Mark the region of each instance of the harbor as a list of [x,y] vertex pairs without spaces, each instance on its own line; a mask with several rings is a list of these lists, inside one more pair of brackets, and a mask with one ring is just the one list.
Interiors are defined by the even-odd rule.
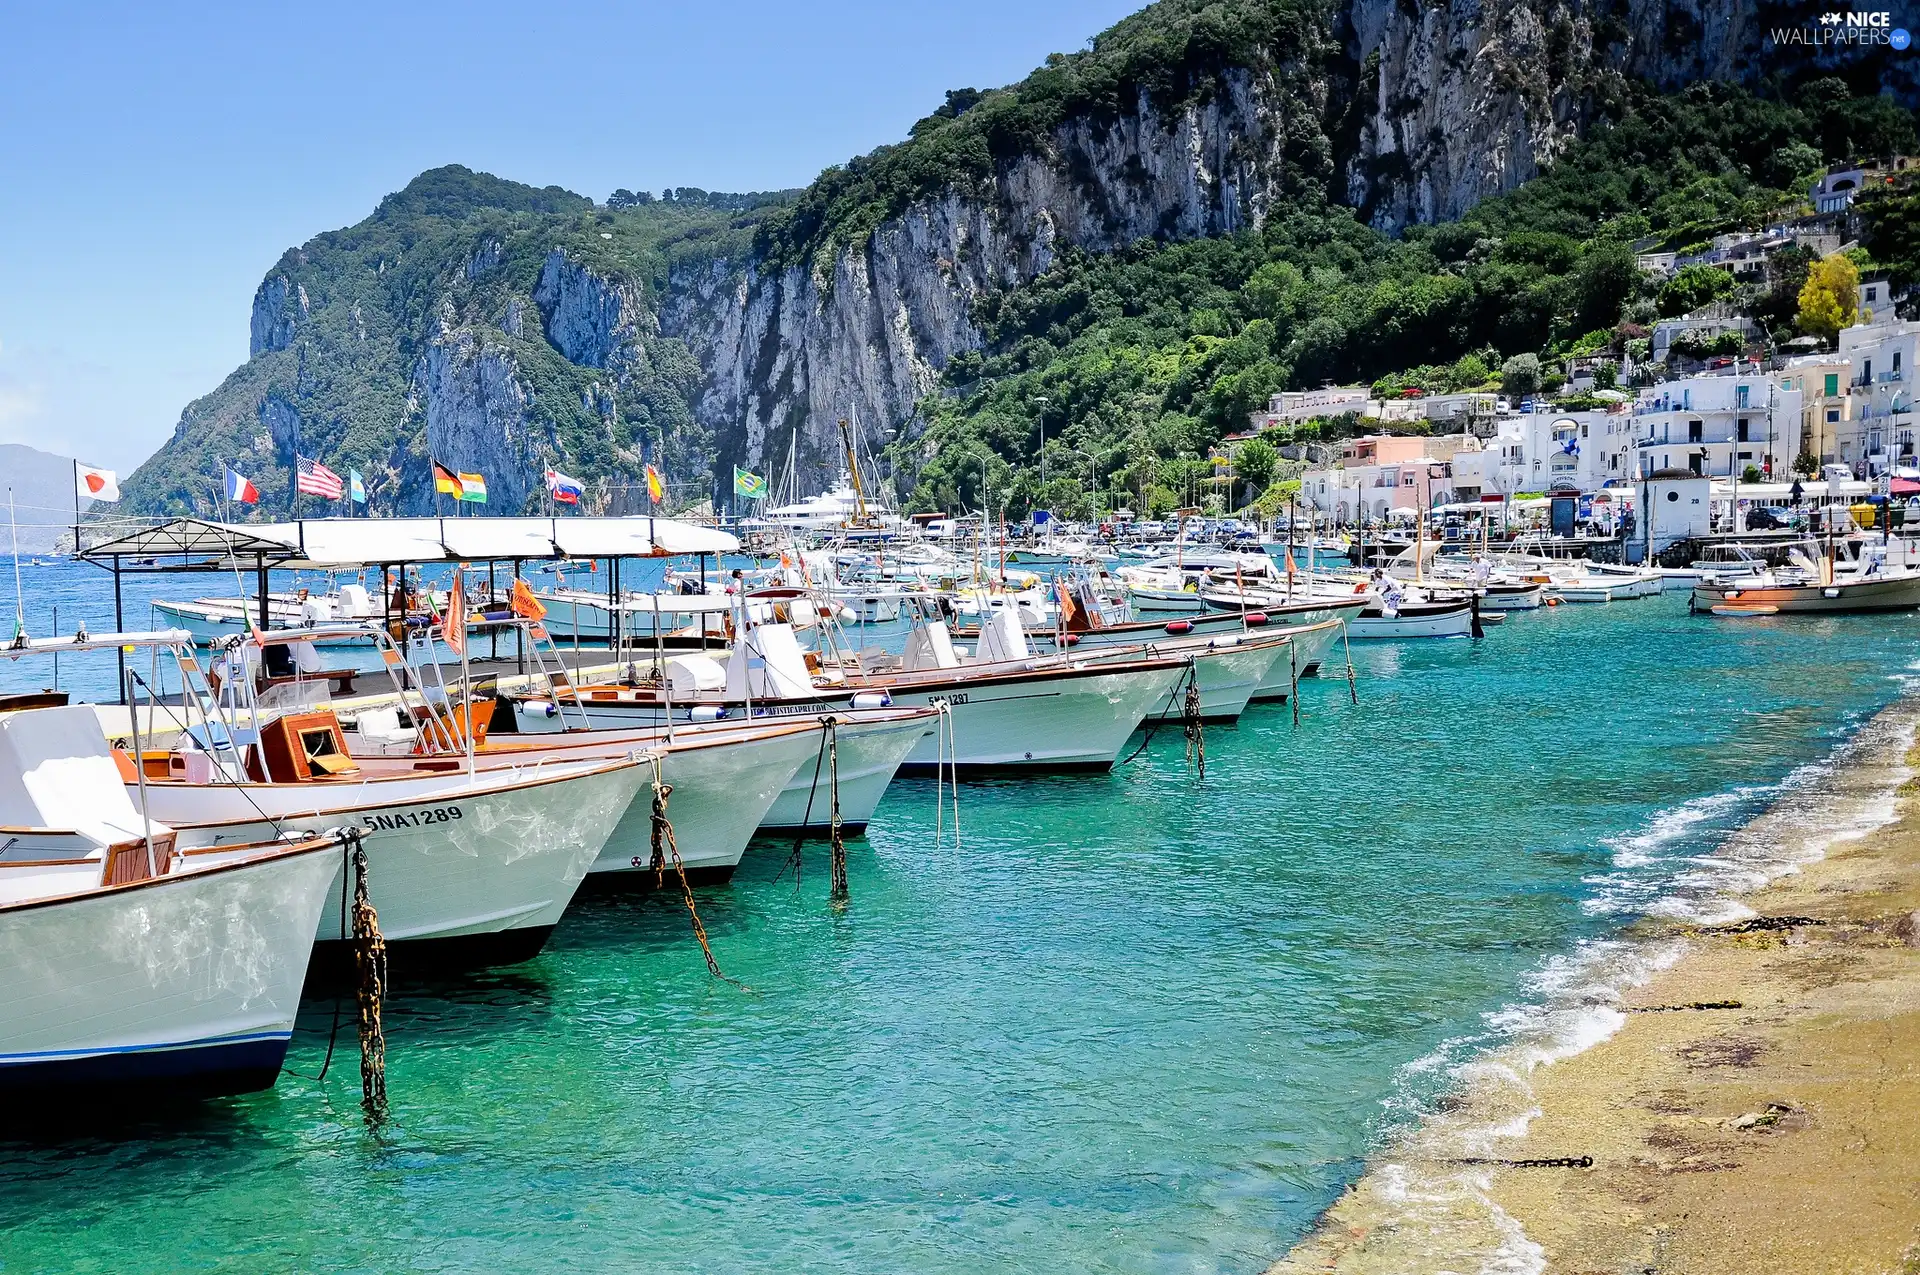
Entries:
[[[894,781],[846,852],[846,899],[834,904],[827,842],[766,834],[751,840],[726,884],[693,891],[721,979],[708,970],[679,892],[582,891],[531,960],[395,977],[383,1000],[388,1108],[376,1123],[362,1111],[352,991],[310,991],[300,1002],[284,1070],[270,1091],[7,1143],[9,1257],[26,1269],[88,1269],[74,1245],[69,1175],[108,1173],[135,1200],[186,1187],[203,1213],[209,1250],[245,1245],[283,1265],[325,1265],[338,1244],[372,1265],[559,1265],[636,1244],[667,1269],[723,1250],[749,1263],[930,1268],[1262,1269],[1338,1201],[1366,1163],[1402,1144],[1483,1055],[1540,1045],[1569,996],[1631,997],[1636,965],[1571,984],[1556,972],[1678,906],[1710,915],[1759,881],[1738,866],[1702,873],[1751,820],[1864,754],[1863,736],[1912,679],[1911,614],[1723,619],[1689,612],[1690,591],[1607,605],[1536,606],[1477,637],[1360,642],[1291,695],[1206,727],[1204,779],[1179,727],[1135,736],[1111,771]],[[107,572],[67,562],[36,568],[36,612],[111,619]],[[89,1247],[139,1245],[153,1213],[127,1202],[88,1223]],[[110,700],[112,652],[67,655],[64,676]],[[249,1203],[265,1191],[283,1201],[266,1224]],[[627,564],[639,589],[663,567]],[[19,691],[28,658],[0,665]]]
[[325,19],[284,7],[11,11],[0,112],[0,497],[0,1275],[817,1272],[837,1275],[1920,1275],[1920,405],[1920,83],[1901,14],[1700,7],[1070,0],[1055,4],[460,7],[433,1]]

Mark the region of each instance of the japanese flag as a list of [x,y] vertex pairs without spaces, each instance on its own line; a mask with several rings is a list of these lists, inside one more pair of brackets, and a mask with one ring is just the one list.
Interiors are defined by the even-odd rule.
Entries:
[[105,502],[115,502],[119,500],[120,494],[115,473],[109,470],[95,468],[76,463],[76,494],[79,498]]

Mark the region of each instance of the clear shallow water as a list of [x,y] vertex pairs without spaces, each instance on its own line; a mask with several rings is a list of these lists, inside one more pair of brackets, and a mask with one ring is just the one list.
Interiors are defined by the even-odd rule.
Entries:
[[[1483,641],[1354,646],[1362,704],[1330,678],[1303,686],[1303,723],[1271,707],[1208,735],[1208,779],[1195,782],[1170,731],[1114,776],[966,785],[961,843],[934,843],[931,784],[900,784],[850,855],[851,907],[827,908],[824,850],[812,846],[799,889],[778,873],[786,845],[757,846],[734,884],[700,896],[720,962],[752,995],[709,979],[677,903],[584,899],[537,962],[488,976],[398,991],[387,1007],[394,1122],[376,1138],[360,1126],[351,1033],[325,1086],[287,1075],[273,1093],[217,1105],[125,1140],[0,1146],[0,1271],[168,1269],[461,1270],[1258,1271],[1306,1227],[1387,1134],[1443,1082],[1461,1047],[1537,992],[1551,971],[1647,907],[1684,894],[1691,865],[1903,689],[1920,624],[1914,618],[1732,623],[1690,618],[1673,598],[1517,615]],[[311,1076],[324,1056],[331,1002],[308,1005],[290,1066]]]

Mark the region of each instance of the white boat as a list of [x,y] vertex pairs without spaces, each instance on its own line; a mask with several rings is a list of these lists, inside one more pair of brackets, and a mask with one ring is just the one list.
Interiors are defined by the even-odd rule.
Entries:
[[1759,611],[1767,614],[1881,612],[1920,609],[1920,572],[1897,570],[1870,575],[1834,576],[1824,582],[1791,572],[1776,572],[1733,583],[1703,583],[1695,587],[1690,597],[1689,610],[1707,611],[1721,605],[1739,611]]
[[[254,842],[286,828],[322,828],[348,823],[361,829],[369,859],[370,894],[397,962],[443,965],[506,964],[536,955],[648,776],[636,760],[570,762],[452,771],[426,758],[387,766],[369,761],[320,781],[233,782],[224,778],[198,782],[151,774],[144,786],[156,817],[213,831],[215,844],[184,851],[220,862],[234,845]],[[337,914],[322,916],[315,941],[332,942],[350,938]],[[325,729],[321,722],[302,720],[298,728],[309,737]],[[349,757],[335,724],[332,755]]]
[[[1168,638],[1138,647],[1114,646],[1076,651],[1077,657],[1088,660],[1127,660],[1145,657],[1170,657],[1192,660],[1202,722],[1225,722],[1237,719],[1262,688],[1277,685],[1282,699],[1290,686],[1290,637],[1262,629],[1256,632],[1230,632],[1214,636]],[[1184,687],[1176,686],[1176,692],[1147,716],[1149,721],[1181,720],[1185,713]]]
[[[920,739],[934,731],[938,710],[907,708],[868,708],[825,714],[809,723],[788,719],[725,720],[678,725],[670,744],[663,728],[625,728],[621,716],[597,713],[594,687],[585,689],[579,706],[542,701],[520,701],[512,706],[527,737],[511,744],[494,735],[488,747],[535,747],[549,740],[560,748],[635,747],[663,749],[668,781],[675,784],[675,802],[689,781],[678,769],[684,752],[695,745],[750,743],[771,733],[803,735],[802,759],[754,825],[767,832],[825,831],[833,808],[835,768],[830,763],[824,721],[832,719],[841,826],[848,834],[864,830],[896,772]],[[745,813],[737,796],[728,803],[728,816],[737,820]],[[577,723],[583,717],[594,729],[549,733]],[[752,767],[761,778],[773,768],[769,762]],[[717,790],[730,793],[735,785],[722,782]],[[644,797],[632,809],[638,813],[648,803]],[[669,661],[668,676],[673,676],[675,661]]]
[[736,645],[724,669],[696,654],[680,657],[687,679],[679,687],[582,688],[599,723],[652,727],[675,721],[710,720],[733,713],[748,718],[807,716],[872,706],[945,707],[950,713],[949,754],[943,754],[938,732],[920,737],[902,766],[909,773],[951,764],[958,770],[1111,768],[1125,742],[1157,702],[1167,696],[1187,668],[1179,659],[1141,660],[1095,665],[1063,656],[1032,656],[1012,612],[991,615],[985,653],[963,664],[942,621],[931,622],[910,632],[905,657],[881,657],[812,674],[789,625],[752,624],[749,640]]
[[0,966],[0,1090],[19,1100],[31,1092],[72,1091],[89,1109],[157,1091],[161,1097],[241,1093],[272,1086],[286,1052],[319,918],[333,897],[331,884],[342,860],[338,837],[324,836],[237,846],[220,866],[206,866],[179,852],[197,834],[143,816],[130,801],[93,711],[84,707],[28,709],[0,715]]

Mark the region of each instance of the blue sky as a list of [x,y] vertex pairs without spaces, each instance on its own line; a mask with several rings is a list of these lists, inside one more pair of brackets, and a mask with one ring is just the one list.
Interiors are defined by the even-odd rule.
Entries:
[[21,442],[129,471],[166,438],[186,401],[213,388],[246,357],[248,306],[257,283],[285,248],[357,220],[422,169],[453,162],[537,185],[558,184],[601,200],[615,188],[767,189],[803,185],[826,166],[894,139],[956,86],[992,87],[1019,78],[1052,51],[1071,51],[1145,0],[971,0],[962,6],[839,0],[607,5],[464,3],[196,6],[25,3],[0,5],[0,252],[0,442]]

